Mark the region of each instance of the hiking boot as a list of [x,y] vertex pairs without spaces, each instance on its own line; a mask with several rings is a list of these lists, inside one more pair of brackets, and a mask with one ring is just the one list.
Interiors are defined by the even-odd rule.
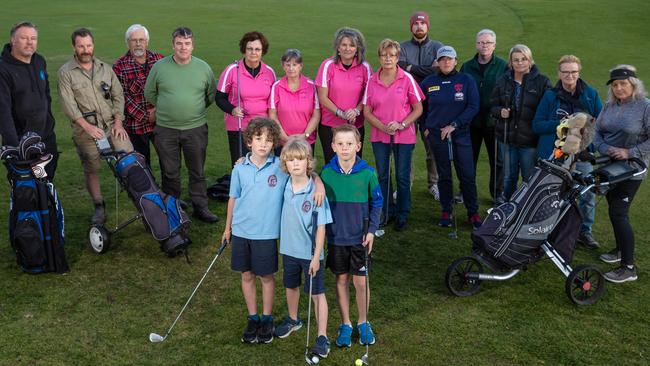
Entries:
[[330,343],[329,339],[325,336],[322,335],[317,337],[315,344],[312,348],[311,351],[313,354],[317,354],[320,358],[327,358],[328,355],[330,351]]
[[244,343],[256,343],[258,339],[257,338],[258,329],[260,326],[259,320],[251,319],[249,316],[248,320],[247,325],[242,335],[241,340]]
[[365,322],[357,325],[357,329],[359,333],[359,343],[362,345],[370,344],[370,345],[374,344],[376,340],[370,323],[369,322]]
[[593,237],[591,232],[581,232],[577,240],[577,243],[582,245],[588,248],[589,249],[597,249],[601,246],[600,245]]
[[621,253],[616,247],[608,252],[600,255],[599,258],[604,262],[612,264],[615,263],[619,263],[621,260]]
[[209,223],[215,223],[219,220],[218,216],[212,213],[207,207],[205,208],[200,208],[194,207],[193,216],[198,219],[204,222]]
[[95,211],[91,218],[91,223],[94,225],[103,225],[106,221],[105,208],[105,204],[102,200],[102,202],[94,204],[95,208]]
[[271,343],[273,339],[273,335],[274,329],[272,318],[267,319],[269,320],[262,320],[258,329],[257,336],[258,343]]
[[453,199],[455,203],[462,204],[464,203],[464,201],[463,197],[462,192],[459,192],[459,193],[455,195]]
[[468,219],[470,223],[473,227],[475,229],[479,229],[482,224],[482,222],[479,214],[477,213],[473,213],[475,214],[471,214]]
[[638,279],[635,266],[632,266],[623,265],[611,271],[604,274],[605,279],[610,282],[617,283],[621,283],[625,282],[634,281]]
[[452,225],[452,214],[448,212],[444,211],[441,213],[441,217],[438,222],[438,226],[445,227],[451,227]]
[[351,342],[352,344],[351,338],[353,330],[352,326],[347,324],[341,324],[339,328],[337,337],[335,342],[338,347],[351,347]]
[[407,220],[404,218],[398,218],[395,225],[395,230],[399,232],[399,231],[403,231],[407,229]]
[[293,320],[290,316],[286,316],[279,325],[275,327],[274,336],[281,338],[284,338],[288,336],[293,332],[301,328],[303,324],[300,318]]
[[433,196],[434,200],[438,201],[440,200],[440,196],[439,189],[437,184],[434,184],[429,187],[429,193]]

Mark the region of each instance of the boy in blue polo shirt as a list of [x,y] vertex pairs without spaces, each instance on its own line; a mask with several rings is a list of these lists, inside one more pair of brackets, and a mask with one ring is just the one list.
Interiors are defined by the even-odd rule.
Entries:
[[[247,325],[241,339],[244,343],[270,343],[273,339],[273,329],[272,309],[275,291],[275,273],[278,269],[278,259],[277,240],[280,234],[280,219],[284,190],[289,176],[280,169],[280,159],[272,154],[273,149],[279,142],[280,130],[275,122],[266,118],[254,118],[244,130],[244,139],[250,151],[243,162],[235,166],[232,170],[226,223],[222,239],[231,243],[231,270],[241,272],[242,289],[248,312]],[[263,310],[261,318],[257,312],[256,277],[260,277],[262,285],[262,296]],[[322,182],[317,181],[317,192],[313,196],[318,206],[322,201],[324,190]]]
[[[318,334],[312,352],[326,358],[330,349],[326,331],[327,327],[328,307],[325,296],[323,252],[325,233],[325,225],[331,223],[332,219],[327,200],[319,207],[314,206],[312,196],[315,188],[311,176],[315,164],[309,143],[301,138],[292,138],[285,144],[280,157],[282,170],[291,175],[284,191],[284,200],[281,221],[280,251],[283,261],[283,280],[285,288],[289,315],[275,329],[275,335],[283,339],[302,326],[302,322],[298,316],[298,309],[300,294],[301,273],[304,273],[305,280],[304,291],[309,294],[309,283],[308,276],[312,276],[312,297],[314,304],[318,329]],[[312,248],[313,215],[317,215],[315,244]]]

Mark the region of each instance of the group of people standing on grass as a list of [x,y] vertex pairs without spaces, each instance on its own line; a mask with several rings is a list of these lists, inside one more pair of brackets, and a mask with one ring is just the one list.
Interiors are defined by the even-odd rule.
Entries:
[[[342,320],[336,344],[349,347],[353,330],[349,316],[349,281],[355,284],[359,317],[358,328],[361,343],[374,343],[374,335],[362,308],[367,292],[363,279],[368,269],[363,253],[370,254],[374,233],[379,225],[394,221],[396,231],[406,230],[411,206],[411,188],[413,180],[413,153],[419,132],[425,148],[428,190],[443,208],[437,223],[445,228],[452,225],[454,200],[464,202],[468,220],[475,228],[481,226],[475,173],[482,144],[486,145],[490,167],[489,193],[496,204],[509,200],[520,179],[526,180],[537,160],[549,158],[554,148],[555,129],[563,117],[581,111],[595,117],[596,136],[590,150],[619,159],[638,157],[647,163],[650,156],[650,101],[633,65],[619,65],[610,70],[607,99],[604,107],[596,90],[580,78],[581,60],[570,54],[558,59],[556,85],[536,67],[531,49],[523,44],[513,45],[506,61],[495,55],[496,33],[486,28],[476,34],[476,54],[459,67],[456,49],[429,38],[429,15],[418,11],[408,19],[413,38],[401,43],[385,38],[377,48],[379,67],[374,71],[366,59],[366,42],[360,30],[344,27],[335,32],[332,56],[322,62],[313,81],[303,74],[303,56],[298,49],[286,49],[280,60],[285,75],[279,78],[263,60],[270,42],[258,31],[245,33],[238,44],[242,58],[224,68],[217,80],[209,64],[193,55],[194,35],[190,28],[180,27],[172,31],[172,55],[166,56],[149,50],[149,31],[137,23],[125,31],[127,51],[112,66],[94,57],[94,36],[84,27],[70,34],[74,55],[58,71],[60,104],[73,129],[73,140],[83,167],[87,189],[96,208],[90,221],[101,225],[106,219],[98,174],[100,163],[95,141],[108,137],[115,150],[138,151],[150,162],[150,145],[154,146],[160,161],[163,191],[180,199],[182,159],[188,171],[188,188],[195,218],[213,223],[219,218],[209,210],[204,169],[208,143],[207,109],[213,102],[223,111],[233,169],[224,238],[233,243],[232,269],[242,273],[242,288],[250,317],[242,340],[268,342],[273,338],[272,307],[278,263],[276,240],[280,238],[289,315],[276,329],[276,335],[284,337],[302,325],[296,313],[301,270],[314,278],[314,298],[320,322],[328,316],[322,283],[323,238],[328,237],[327,264],[337,276],[337,297]],[[26,131],[38,132],[55,159],[48,167],[48,177],[53,180],[58,156],[47,69],[44,58],[37,53],[38,29],[32,22],[20,22],[13,27],[0,59],[0,132],[4,144],[15,145]],[[643,178],[622,182],[606,194],[617,247],[600,256],[603,261],[622,265],[604,276],[613,283],[635,280],[634,235],[628,217],[629,208]],[[594,250],[600,246],[591,233],[594,220],[594,194],[585,194],[579,204],[583,219],[579,242]],[[369,130],[378,175],[361,159],[366,126]],[[313,151],[319,139],[326,164],[319,177],[314,172]],[[329,342],[319,324],[316,353],[327,356]],[[263,313],[258,317],[255,295],[255,277],[262,279]],[[455,198],[452,176],[455,168],[461,191]],[[592,164],[578,161],[576,169],[588,174]],[[310,248],[312,228],[315,233],[315,248]],[[316,230],[309,219],[317,211]],[[369,218],[369,230],[363,230],[363,218]],[[390,180],[391,170],[395,176],[395,187]]]

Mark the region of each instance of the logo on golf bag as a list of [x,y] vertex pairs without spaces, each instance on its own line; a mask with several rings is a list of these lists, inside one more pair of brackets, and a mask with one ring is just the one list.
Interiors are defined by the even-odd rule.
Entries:
[[305,213],[309,212],[312,206],[310,201],[304,201],[302,205],[302,211]]
[[275,187],[277,184],[277,177],[274,175],[270,175],[267,181],[269,187]]
[[549,225],[534,227],[536,226],[530,226],[528,229],[528,235],[546,234],[551,232],[554,226],[553,224],[549,224]]

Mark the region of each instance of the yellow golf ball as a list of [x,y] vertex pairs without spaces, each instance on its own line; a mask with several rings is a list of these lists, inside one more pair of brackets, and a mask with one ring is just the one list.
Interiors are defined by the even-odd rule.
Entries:
[[360,359],[356,359],[355,364],[357,366],[362,366],[363,364],[362,360]]

